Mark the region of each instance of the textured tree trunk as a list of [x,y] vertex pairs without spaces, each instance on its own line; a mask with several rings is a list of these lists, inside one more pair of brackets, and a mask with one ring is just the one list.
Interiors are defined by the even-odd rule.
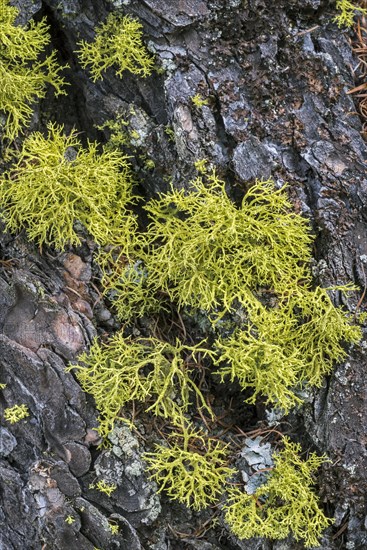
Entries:
[[[239,194],[252,179],[273,177],[279,185],[289,181],[289,193],[296,210],[309,217],[315,236],[313,269],[316,282],[323,286],[353,282],[361,287],[344,305],[354,312],[367,280],[367,182],[365,174],[366,145],[361,136],[361,122],[348,90],[354,86],[353,68],[356,64],[347,35],[333,24],[334,2],[326,0],[48,0],[14,0],[24,21],[33,16],[48,16],[54,45],[68,65],[69,95],[57,100],[50,94],[39,107],[32,126],[41,129],[49,118],[82,131],[82,138],[105,140],[106,136],[95,127],[121,113],[140,136],[129,147],[142,192],[148,197],[167,188],[168,179],[181,186],[190,181],[195,160],[208,158],[228,182]],[[24,234],[17,235],[1,234],[0,295],[0,383],[7,384],[0,397],[2,408],[25,402],[31,412],[27,421],[13,424],[0,420],[1,520],[0,549],[74,550],[111,549],[150,550],[295,549],[304,547],[292,539],[275,543],[264,540],[237,541],[220,518],[219,524],[210,528],[213,511],[194,513],[161,497],[144,472],[141,457],[145,442],[122,425],[114,432],[112,449],[97,450],[96,409],[65,366],[90,344],[93,337],[119,328],[116,320],[97,292],[98,274],[92,260],[92,242],[58,255],[28,242]],[[328,515],[336,519],[321,543],[322,549],[367,549],[365,503],[367,469],[365,428],[367,419],[366,340],[350,351],[348,361],[338,366],[320,389],[311,393],[302,409],[289,416],[282,427],[305,448],[327,453],[333,462],[320,472],[318,490]],[[110,68],[103,79],[94,84],[78,64],[74,51],[81,39],[92,40],[95,26],[112,10],[133,15],[143,23],[146,41],[165,70],[143,80],[127,74],[120,80]],[[261,406],[232,414],[244,433],[266,425]],[[90,487],[98,476],[110,478],[117,480],[117,489],[110,497]],[[137,420],[141,434],[154,438],[154,427]],[[120,525],[120,534],[113,537],[107,523],[111,519]],[[197,94],[209,102],[198,109],[190,99]],[[146,157],[154,161],[155,169],[146,166]],[[346,298],[335,296],[336,304]]]

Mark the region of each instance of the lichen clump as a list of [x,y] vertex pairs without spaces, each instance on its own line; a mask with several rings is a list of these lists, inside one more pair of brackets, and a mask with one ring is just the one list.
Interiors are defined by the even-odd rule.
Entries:
[[154,60],[145,47],[142,40],[142,24],[137,20],[129,16],[120,16],[112,13],[108,16],[107,20],[96,28],[96,36],[94,41],[90,43],[83,41],[79,44],[81,49],[78,51],[80,62],[83,68],[89,67],[93,82],[103,78],[103,74],[110,66],[116,66],[116,74],[121,77],[124,71],[128,71],[135,75],[146,77],[151,74],[154,67]]
[[231,311],[237,303],[246,305],[256,291],[263,287],[270,288],[275,292],[284,293],[306,275],[305,265],[311,260],[310,246],[311,241],[307,221],[293,212],[284,190],[277,190],[272,180],[257,182],[248,190],[239,208],[232,202],[225,190],[225,184],[213,171],[194,179],[188,192],[172,188],[170,192],[150,201],[145,208],[150,218],[150,223],[146,237],[146,247],[142,255],[151,285],[166,292],[180,307],[186,305],[212,312],[217,308],[221,311]]
[[200,510],[216,502],[223,491],[223,486],[226,481],[235,472],[227,466],[228,456],[228,451],[221,441],[205,438],[200,434],[189,428],[184,428],[182,433],[171,434],[167,446],[155,445],[155,451],[151,453],[145,453],[144,458],[148,465],[148,469],[151,473],[151,478],[159,484],[159,491],[165,491],[170,498],[178,501],[195,510]]
[[179,424],[193,399],[202,407],[210,411],[199,388],[193,379],[192,372],[198,361],[199,354],[204,357],[211,352],[199,345],[193,346],[185,346],[177,340],[175,346],[154,338],[141,339],[125,338],[122,333],[118,333],[105,345],[95,341],[90,350],[79,357],[80,364],[68,368],[76,370],[76,375],[83,389],[94,397],[97,408],[101,412],[98,431],[104,438],[111,432],[123,406],[132,400],[147,402],[146,410]]
[[[361,329],[350,324],[344,312],[333,305],[327,289],[313,286],[310,268],[312,238],[307,221],[293,212],[284,189],[276,189],[272,180],[256,182],[245,194],[240,205],[236,205],[226,193],[224,183],[201,162],[199,175],[187,190],[173,190],[145,204],[150,222],[146,231],[137,232],[127,253],[112,249],[106,264],[112,273],[108,287],[114,291],[119,314],[130,323],[135,322],[134,313],[151,316],[162,300],[192,316],[198,311],[212,321],[213,346],[208,341],[189,347],[178,341],[173,345],[155,338],[135,339],[120,332],[106,344],[94,343],[89,353],[80,357],[77,376],[84,390],[93,395],[100,413],[100,434],[106,437],[122,413],[121,408],[132,399],[146,403],[146,410],[170,420],[176,431],[145,457],[151,477],[170,498],[198,510],[218,502],[226,487],[228,498],[224,508],[226,520],[234,534],[241,538],[262,536],[280,540],[292,533],[307,546],[316,544],[321,533],[330,523],[320,508],[312,489],[314,472],[325,459],[312,454],[306,462],[299,457],[300,447],[285,440],[285,449],[275,456],[275,466],[265,483],[251,496],[227,483],[234,472],[227,464],[228,450],[216,440],[191,430],[187,420],[191,406],[214,417],[197,382],[201,359],[224,382],[227,376],[238,381],[243,390],[253,389],[249,401],[254,404],[259,396],[287,412],[293,406],[301,402],[296,390],[304,384],[319,386],[334,362],[345,358],[344,342],[358,342]],[[221,332],[221,324],[226,314],[227,329]],[[338,292],[348,292],[352,287],[337,287]]]
[[354,23],[354,18],[357,11],[361,15],[367,15],[367,10],[359,5],[349,1],[350,0],[336,0],[336,9],[340,12],[334,19],[338,26],[339,27],[352,27]]
[[224,506],[225,514],[225,519],[234,534],[241,539],[247,539],[253,537],[266,537],[272,539],[285,539],[291,532],[296,540],[302,540],[307,548],[319,545],[319,538],[321,534],[333,521],[325,516],[319,505],[319,500],[312,488],[314,484],[314,472],[327,460],[324,456],[319,457],[312,452],[307,460],[303,461],[299,455],[301,448],[299,444],[295,444],[284,438],[284,449],[274,455],[275,467],[270,473],[266,482],[258,488],[254,494],[248,494],[237,487],[228,488],[228,503]]
[[142,240],[135,232],[130,232],[130,240],[124,247],[118,246],[111,247],[107,250],[101,250],[96,257],[96,261],[100,266],[102,275],[101,282],[105,295],[112,298],[116,314],[119,320],[130,323],[146,315],[156,314],[167,309],[164,297],[157,292],[148,281],[148,273],[142,261],[136,258],[136,252],[139,241],[141,240],[143,246],[144,237]]
[[132,177],[126,158],[117,151],[101,151],[97,143],[89,142],[87,148],[83,148],[75,130],[68,135],[63,134],[63,127],[49,123],[47,137],[39,132],[35,132],[25,139],[19,152],[15,153],[15,162],[11,168],[0,177],[0,192],[3,211],[2,215],[9,230],[14,231],[24,228],[29,238],[37,241],[39,245],[47,244],[52,245],[59,250],[63,250],[67,245],[80,244],[81,240],[75,227],[76,222],[80,222],[99,245],[117,243],[125,245],[135,228],[134,217],[127,211],[127,204],[133,200],[131,189]]
[[38,22],[31,21],[27,26],[16,25],[15,21],[19,13],[18,9],[9,5],[8,0],[0,0],[0,112],[5,113],[5,120],[3,132],[5,137],[12,140],[17,136],[24,126],[29,124],[33,111],[32,104],[36,99],[40,99],[45,96],[47,84],[53,85],[56,95],[66,93],[63,89],[64,80],[60,73],[63,68],[57,63],[55,51],[46,56],[42,55],[50,41],[50,37],[45,18]]
[[209,102],[208,98],[204,98],[199,94],[197,94],[191,97],[191,99],[192,103],[195,107],[200,108],[209,104]]
[[[310,245],[312,241],[307,220],[293,212],[284,188],[276,190],[273,180],[257,181],[247,192],[238,207],[228,196],[224,184],[213,171],[207,171],[204,165],[188,191],[175,189],[147,203],[145,207],[150,219],[147,231],[137,236],[129,257],[123,256],[123,264],[116,263],[116,277],[108,279],[109,289],[114,291],[116,309],[122,320],[134,321],[134,313],[149,314],[159,310],[159,295],[167,298],[180,309],[187,306],[206,313],[217,326],[225,313],[240,312],[242,320],[232,324],[232,335],[216,338],[214,359],[222,382],[227,376],[238,381],[243,389],[252,388],[253,393],[249,400],[253,404],[259,396],[286,411],[301,401],[294,390],[302,385],[319,386],[334,364],[346,356],[344,343],[357,343],[361,336],[360,327],[351,325],[343,310],[334,307],[327,290],[313,286],[310,265],[311,258]],[[340,292],[347,292],[352,288],[346,286],[335,288]]]
[[129,261],[124,263],[116,259],[114,272],[119,276],[108,280],[108,288],[114,290],[117,312],[122,320],[133,321],[138,310],[143,314],[159,309],[157,295],[166,296],[179,307],[188,306],[203,310],[217,319],[226,312],[233,312],[239,305],[246,306],[254,301],[254,293],[265,287],[280,293],[288,292],[297,285],[299,280],[309,280],[310,276],[306,267],[311,260],[310,245],[312,241],[306,220],[292,212],[291,207],[284,190],[276,190],[272,180],[257,182],[246,194],[239,209],[231,200],[225,190],[225,183],[221,181],[214,171],[206,171],[205,165],[200,165],[200,170],[205,171],[192,182],[189,191],[173,189],[168,193],[148,202],[145,208],[151,221],[147,232],[137,235],[130,251]]
[[13,407],[9,407],[4,410],[4,416],[5,420],[12,424],[16,423],[25,418],[29,416],[29,411],[28,407],[24,404],[20,404],[22,405],[14,405]]
[[117,488],[116,484],[107,482],[106,480],[102,479],[103,480],[99,480],[95,486],[96,490],[107,495],[110,498],[112,494]]
[[[265,397],[266,401],[286,411],[302,401],[293,391],[302,384],[310,386],[320,386],[325,375],[330,373],[334,363],[345,358],[347,354],[343,346],[344,342],[357,343],[362,335],[359,327],[351,325],[342,310],[334,306],[326,290],[322,288],[313,289],[300,287],[293,290],[288,297],[283,297],[277,301],[276,307],[270,308],[258,302],[248,306],[248,323],[246,327],[236,329],[230,337],[217,339],[216,344],[219,355],[216,364],[220,367],[217,372],[223,382],[228,375],[231,380],[238,380],[243,389],[252,388],[253,392],[247,402],[254,403],[259,396]],[[341,287],[341,291],[347,292],[349,287]]]
[[[144,403],[144,409],[174,426],[175,432],[145,457],[150,475],[159,485],[159,491],[195,510],[218,504],[227,491],[227,501],[224,505],[225,520],[238,538],[260,536],[281,540],[291,533],[308,547],[317,544],[321,533],[330,523],[321,510],[312,488],[314,472],[326,459],[312,454],[306,462],[299,457],[300,446],[284,440],[284,449],[274,456],[275,467],[254,494],[249,494],[232,485],[230,479],[240,473],[229,467],[229,445],[192,428],[188,416],[195,410],[208,428],[215,417],[204,390],[208,370],[223,382],[228,378],[239,383],[241,389],[253,391],[247,401],[254,404],[260,396],[285,412],[301,401],[296,390],[305,385],[318,386],[335,362],[345,358],[344,344],[358,342],[361,333],[340,308],[335,308],[326,289],[314,287],[310,270],[312,238],[308,222],[293,211],[285,189],[277,189],[272,179],[254,182],[238,205],[228,196],[225,184],[204,160],[196,163],[199,175],[181,190],[173,188],[143,206],[149,221],[146,229],[141,229],[131,207],[137,199],[132,192],[133,177],[126,157],[116,149],[131,141],[122,131],[127,123],[122,119],[100,125],[109,128],[112,138],[107,147],[88,141],[84,148],[75,129],[66,136],[62,126],[49,123],[47,136],[34,131],[13,154],[14,164],[0,176],[1,214],[9,231],[24,229],[31,240],[63,250],[70,245],[79,245],[83,237],[92,237],[100,249],[96,259],[102,271],[102,284],[115,304],[118,317],[128,325],[136,322],[136,318],[168,310],[184,311],[194,322],[198,313],[211,322],[210,336],[200,343],[190,340],[182,323],[182,339],[166,341],[157,337],[151,323],[143,326],[149,336],[136,338],[125,326],[104,345],[95,340],[89,351],[80,356],[78,365],[71,365],[83,389],[94,397],[99,414],[99,432],[106,440],[126,405],[134,401]],[[47,82],[53,85],[57,94],[64,93],[54,52],[45,58],[45,48],[50,41],[45,20],[23,27],[14,25],[18,10],[0,0],[0,111],[5,112],[4,135],[11,140],[30,122],[33,100],[44,97]],[[111,13],[97,29],[93,43],[81,42],[78,53],[82,68],[89,67],[93,81],[101,79],[108,68],[114,66],[119,77],[126,71],[144,77],[151,74],[155,62],[142,42],[142,25],[134,18]],[[347,0],[337,0],[338,24],[351,24],[355,7]],[[4,419],[13,424],[30,415],[26,405],[17,405],[4,410]],[[111,497],[117,486],[102,480],[89,486]],[[210,101],[196,94],[191,101],[199,109]],[[112,534],[118,533],[118,525],[110,524]],[[148,159],[146,167],[154,169],[154,162]],[[347,292],[351,287],[338,287],[339,292]],[[71,525],[75,520],[69,515],[65,521]]]

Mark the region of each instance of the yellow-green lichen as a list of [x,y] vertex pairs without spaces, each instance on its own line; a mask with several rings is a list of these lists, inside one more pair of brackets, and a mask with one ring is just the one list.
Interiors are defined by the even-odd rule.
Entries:
[[108,481],[101,479],[103,480],[99,480],[95,486],[96,490],[107,495],[110,498],[112,494],[117,488],[116,484],[107,482]]
[[235,472],[227,466],[228,456],[228,451],[221,441],[205,438],[200,433],[188,428],[183,428],[183,432],[171,434],[167,446],[155,444],[155,452],[144,453],[144,458],[148,465],[148,470],[151,474],[151,479],[157,482],[160,491],[165,491],[170,498],[178,501],[195,510],[200,510],[212,504],[217,502],[223,491],[223,487],[226,481]]
[[110,521],[109,522],[109,528],[113,536],[119,534],[120,530],[119,526],[116,524]]
[[200,94],[197,94],[193,96],[192,95],[191,100],[194,106],[198,108],[202,108],[204,105],[208,105],[209,104],[209,100],[206,98],[207,99],[202,98]]
[[181,423],[182,416],[188,409],[193,397],[198,406],[210,410],[199,388],[192,378],[193,370],[198,365],[199,357],[213,354],[199,344],[195,346],[186,346],[177,340],[175,346],[155,338],[139,339],[125,338],[122,333],[117,333],[106,345],[95,341],[90,350],[79,357],[80,364],[68,368],[76,370],[76,375],[83,389],[94,397],[96,406],[100,413],[98,433],[105,437],[111,432],[123,406],[134,400],[147,402],[146,410],[169,419],[174,423]]
[[20,404],[22,405],[14,405],[13,407],[9,407],[4,409],[4,416],[5,420],[12,424],[16,423],[25,418],[29,416],[29,411],[28,407],[24,404]]
[[[166,310],[165,300],[156,291],[149,282],[147,275],[147,271],[140,260],[134,261],[134,253],[136,253],[138,240],[134,232],[130,242],[130,246],[120,247],[114,247],[107,250],[103,250],[97,255],[96,260],[100,267],[102,272],[101,282],[104,289],[104,294],[110,297],[114,305],[117,317],[122,321],[127,322],[132,322],[145,315],[154,314]],[[130,251],[133,256],[129,259]]]
[[312,241],[306,220],[291,211],[291,206],[284,190],[277,190],[271,180],[257,182],[246,194],[239,209],[225,193],[225,185],[213,171],[201,175],[193,182],[190,192],[175,189],[155,200],[150,200],[146,207],[151,222],[145,236],[146,248],[141,254],[148,273],[148,282],[154,287],[162,290],[180,306],[188,305],[212,312],[216,307],[223,312],[232,310],[236,302],[246,305],[255,292],[262,288],[269,288],[278,293],[288,292],[302,280],[309,280],[310,276],[307,267],[311,258],[310,245]]
[[[233,337],[219,338],[216,343],[218,371],[223,382],[227,375],[238,380],[243,389],[253,388],[254,392],[249,401],[253,404],[259,395],[286,411],[301,401],[293,391],[302,383],[319,386],[324,376],[330,372],[333,364],[345,357],[344,343],[357,343],[361,336],[361,328],[351,325],[343,310],[334,306],[326,289],[313,287],[310,266],[312,241],[307,220],[292,211],[284,189],[277,190],[272,180],[256,182],[245,195],[240,206],[236,206],[226,194],[224,184],[204,162],[197,163],[200,174],[189,191],[174,189],[144,206],[152,220],[145,233],[139,233],[132,239],[129,257],[121,254],[115,264],[110,263],[112,275],[108,280],[108,290],[114,292],[116,308],[121,319],[131,322],[136,316],[157,312],[164,304],[162,295],[178,305],[204,310],[216,323],[227,312],[241,311],[242,321]],[[339,293],[353,289],[348,287],[338,287]]]
[[[320,386],[325,375],[330,373],[334,363],[345,358],[346,354],[343,343],[357,343],[361,337],[360,328],[350,324],[344,312],[333,305],[326,289],[318,288],[312,290],[300,286],[296,292],[295,288],[287,298],[283,297],[274,307],[268,308],[255,300],[248,308],[249,323],[246,328],[236,330],[232,337],[218,339],[216,343],[220,356],[216,363],[221,366],[218,372],[223,382],[227,374],[233,382],[236,378],[243,389],[252,388],[254,392],[247,402],[254,403],[259,395],[265,396],[266,400],[286,411],[301,401],[294,392],[295,387],[304,382],[313,386]],[[347,292],[350,287],[339,287],[339,291]]]
[[68,525],[73,525],[71,524],[75,523],[75,518],[73,516],[69,515],[65,518],[65,523],[70,524]]
[[32,103],[37,99],[44,98],[46,91],[46,85],[50,84],[54,87],[56,95],[63,94],[64,79],[59,74],[63,68],[58,65],[55,51],[48,56],[43,55],[50,41],[50,37],[45,18],[38,22],[31,21],[27,26],[20,26],[15,23],[19,10],[9,4],[8,0],[0,0],[0,112],[5,113],[5,119],[3,132],[5,137],[12,140],[17,136],[24,126],[29,124],[33,111]]
[[97,143],[89,142],[87,148],[82,147],[75,129],[67,137],[63,132],[63,127],[49,123],[47,138],[39,132],[35,132],[25,139],[20,150],[15,155],[15,164],[0,177],[0,194],[3,211],[2,215],[9,231],[18,231],[24,227],[29,238],[41,244],[48,244],[62,250],[68,245],[81,243],[80,238],[75,228],[75,222],[80,222],[99,245],[112,244],[126,245],[135,227],[134,216],[127,211],[127,205],[132,199],[131,189],[132,177],[126,158],[117,151],[100,151]]
[[116,74],[121,77],[123,72],[127,70],[136,75],[145,77],[151,74],[154,67],[154,60],[145,47],[142,40],[142,26],[139,21],[129,16],[122,16],[110,13],[106,21],[97,27],[95,40],[91,43],[83,41],[79,44],[80,48],[78,51],[80,62],[83,68],[89,67],[93,81],[101,79],[103,74],[109,67],[116,66]]
[[173,129],[170,125],[166,125],[164,129],[165,134],[168,136],[169,141],[174,142],[175,140],[175,133]]
[[123,118],[121,114],[118,114],[114,119],[110,119],[106,121],[102,124],[95,127],[102,131],[107,129],[110,135],[107,143],[106,148],[114,150],[119,149],[130,144],[130,140],[129,135],[127,128],[129,126],[129,122]]
[[339,12],[337,16],[333,19],[339,27],[352,27],[354,23],[354,18],[357,11],[361,15],[367,15],[367,10],[361,6],[348,0],[336,0],[336,7]]
[[275,465],[266,482],[257,489],[254,494],[248,494],[237,487],[228,488],[228,500],[224,507],[225,519],[233,533],[240,539],[247,539],[253,537],[264,537],[272,539],[285,539],[291,532],[297,541],[302,540],[307,548],[319,545],[319,538],[324,530],[333,522],[323,512],[319,505],[319,500],[313,490],[315,471],[327,460],[324,456],[319,457],[312,452],[305,462],[300,457],[301,448],[299,444],[295,444],[284,438],[284,449],[274,456]]
[[198,160],[194,162],[194,164],[196,171],[200,174],[206,174],[210,168],[210,164],[207,159],[198,159]]

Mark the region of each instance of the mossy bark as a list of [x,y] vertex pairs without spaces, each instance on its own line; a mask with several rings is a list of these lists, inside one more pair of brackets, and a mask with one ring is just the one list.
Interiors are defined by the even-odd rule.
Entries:
[[[205,157],[215,164],[234,198],[242,198],[250,180],[272,176],[277,183],[289,182],[289,196],[296,210],[310,219],[315,237],[313,269],[316,283],[324,286],[354,282],[362,289],[343,304],[353,313],[366,307],[366,300],[358,303],[367,282],[367,182],[365,174],[366,145],[361,136],[362,125],[351,96],[345,92],[355,84],[352,69],[356,64],[347,35],[333,24],[334,2],[323,0],[191,0],[99,1],[69,0],[11,2],[20,8],[22,22],[32,15],[49,17],[54,48],[58,48],[61,64],[70,63],[67,77],[71,83],[68,95],[56,98],[50,93],[36,109],[32,129],[44,130],[49,119],[81,131],[81,139],[107,140],[110,132],[95,129],[118,114],[129,123],[130,142],[127,146],[141,191],[148,198],[168,189],[168,181],[181,188],[192,177],[194,162]],[[28,242],[24,233],[16,236],[3,232],[0,243],[0,383],[8,385],[1,392],[1,409],[25,403],[31,416],[12,425],[1,418],[0,442],[2,549],[86,550],[122,548],[154,550],[302,549],[302,544],[289,539],[280,544],[265,540],[238,541],[223,523],[208,529],[213,511],[194,513],[157,495],[144,472],[141,456],[158,436],[152,421],[146,416],[136,417],[143,440],[122,426],[112,436],[112,449],[97,450],[96,410],[65,365],[89,346],[96,333],[103,337],[120,326],[98,292],[98,272],[92,259],[93,243],[86,237],[82,246],[60,254]],[[364,502],[367,489],[365,428],[367,404],[365,339],[311,396],[303,407],[290,415],[280,428],[306,448],[327,454],[333,462],[321,470],[318,490],[328,515],[335,518],[334,526],[327,531],[321,545],[323,549],[367,548]],[[113,10],[139,18],[143,24],[145,39],[163,69],[144,80],[126,73],[121,79],[111,67],[100,82],[93,83],[73,52],[81,40],[92,41],[95,27]],[[228,424],[235,424],[244,432],[267,426],[262,403],[246,408],[238,387],[217,385],[210,389]],[[109,496],[93,488],[102,478],[118,486]],[[120,525],[120,535],[113,535],[107,521]],[[208,103],[197,107],[191,98],[198,95]]]

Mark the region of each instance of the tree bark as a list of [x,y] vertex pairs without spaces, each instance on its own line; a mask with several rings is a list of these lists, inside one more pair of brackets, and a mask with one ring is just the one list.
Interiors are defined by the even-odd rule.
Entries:
[[[59,51],[61,61],[70,63],[68,96],[55,99],[50,93],[38,108],[31,127],[43,129],[49,117],[65,125],[66,131],[75,126],[82,132],[82,139],[106,140],[107,134],[95,128],[121,112],[140,136],[130,149],[141,191],[147,198],[167,189],[169,179],[177,186],[185,185],[194,174],[194,161],[205,158],[215,164],[234,192],[240,194],[253,179],[273,177],[277,184],[289,183],[289,193],[296,210],[309,218],[315,235],[313,272],[317,283],[323,286],[353,282],[363,289],[347,299],[335,294],[335,305],[342,303],[353,313],[367,282],[367,213],[366,147],[361,135],[362,124],[348,90],[355,85],[353,70],[356,63],[347,34],[334,25],[335,3],[327,0],[126,0],[29,0],[16,2],[23,20],[47,15],[54,45]],[[145,448],[144,440],[122,425],[114,432],[112,449],[97,449],[96,409],[65,366],[89,346],[94,336],[112,332],[119,327],[112,310],[97,293],[98,273],[92,259],[93,244],[87,241],[80,247],[60,254],[28,242],[24,233],[17,235],[1,234],[0,311],[0,383],[8,384],[1,394],[1,409],[24,402],[32,413],[27,421],[10,425],[1,419],[0,435],[1,503],[0,549],[82,550],[123,548],[152,550],[297,549],[304,546],[290,538],[279,543],[260,539],[239,542],[222,521],[209,529],[212,512],[193,513],[158,494],[144,472],[141,455]],[[327,550],[367,548],[365,505],[367,467],[365,426],[367,421],[366,346],[365,338],[317,391],[311,392],[303,407],[287,417],[286,431],[305,448],[328,454],[332,462],[320,472],[318,490],[328,514],[336,520],[326,532],[320,547]],[[144,80],[128,74],[121,79],[109,68],[103,80],[93,83],[79,66],[75,52],[81,39],[92,40],[95,27],[113,10],[136,17],[143,23],[146,42],[165,70]],[[242,407],[233,417],[243,433],[267,425],[261,408]],[[90,488],[98,476],[112,477],[118,485],[111,497]],[[136,420],[142,436],[154,437],[154,426]],[[191,98],[197,94],[210,101],[201,108],[194,108]],[[118,522],[121,534],[112,537],[107,520]],[[154,160],[155,170],[145,167],[146,157]],[[241,403],[241,397],[234,391],[234,403]],[[365,298],[357,307],[362,311],[366,303]]]

